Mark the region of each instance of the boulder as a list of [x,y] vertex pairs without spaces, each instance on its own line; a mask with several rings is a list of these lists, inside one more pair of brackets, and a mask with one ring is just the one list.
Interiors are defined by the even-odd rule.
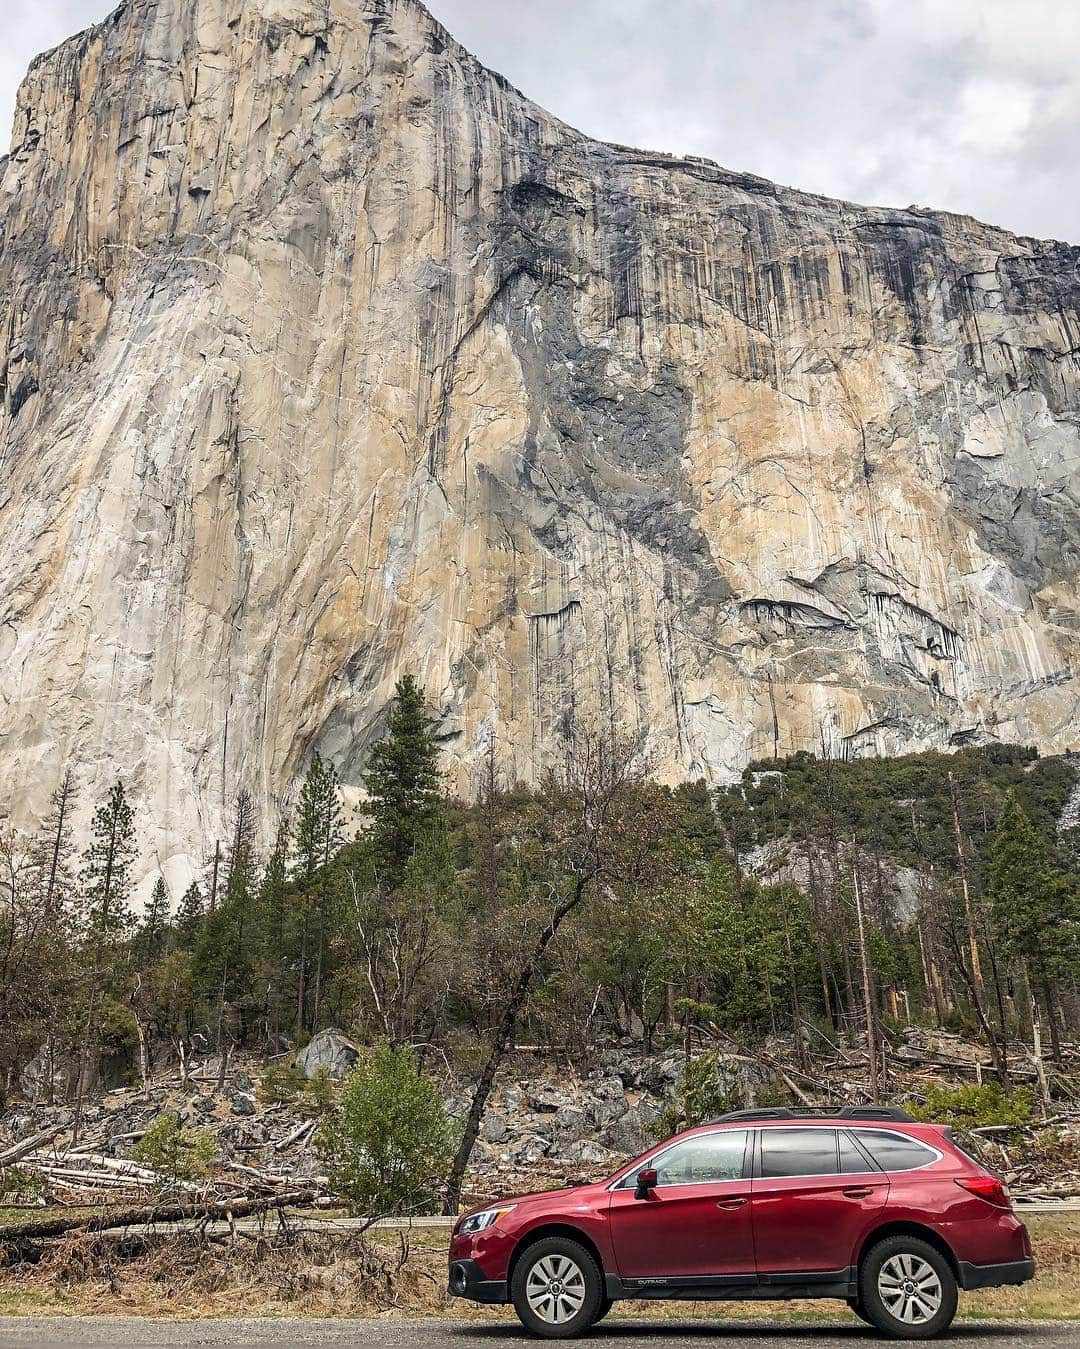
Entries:
[[606,1077],[590,1083],[590,1090],[594,1099],[592,1106],[592,1113],[599,1128],[604,1128],[609,1126],[626,1113],[629,1105],[621,1079],[617,1077]]
[[358,1050],[338,1029],[326,1029],[316,1034],[306,1047],[297,1054],[294,1063],[308,1078],[313,1078],[322,1069],[327,1069],[333,1079],[341,1079],[348,1073],[358,1058]]
[[501,1143],[508,1137],[509,1128],[505,1119],[498,1115],[489,1114],[484,1116],[480,1124],[479,1137],[484,1141],[490,1143]]
[[569,1163],[598,1167],[608,1167],[613,1170],[619,1164],[615,1153],[597,1143],[587,1140],[582,1140],[567,1147],[563,1155]]
[[555,1126],[559,1133],[575,1139],[581,1138],[590,1130],[592,1121],[584,1110],[572,1105],[567,1105],[560,1108],[555,1114]]
[[526,1089],[528,1106],[533,1110],[540,1113],[550,1114],[555,1113],[568,1103],[566,1095],[555,1087],[545,1082],[529,1083]]
[[[20,1089],[27,1100],[35,1103],[72,1100],[76,1094],[79,1074],[78,1054],[56,1054],[47,1043],[42,1045],[21,1073],[19,1081]],[[89,1064],[85,1094],[91,1097],[123,1087],[129,1082],[133,1066],[131,1055],[127,1047],[107,1045],[100,1048]]]
[[641,1152],[648,1146],[649,1138],[647,1123],[638,1108],[631,1108],[611,1124],[602,1137],[602,1141],[614,1151],[627,1157]]

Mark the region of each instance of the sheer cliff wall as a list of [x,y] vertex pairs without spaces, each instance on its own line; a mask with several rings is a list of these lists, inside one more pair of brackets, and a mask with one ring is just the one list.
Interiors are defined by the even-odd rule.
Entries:
[[91,798],[121,771],[144,803],[147,854],[179,885],[242,784],[273,809],[317,747],[354,783],[399,673],[414,671],[432,699],[455,786],[468,792],[493,735],[506,777],[533,780],[576,724],[610,725],[643,736],[661,777],[723,777],[774,751],[886,752],[999,738],[1059,749],[1078,743],[1077,463],[1080,452],[1080,251],[927,210],[867,209],[794,191],[719,166],[597,143],[559,122],[465,53],[416,0],[127,0],[108,20],[35,61],[19,95],[11,153],[0,170],[0,807],[32,819],[70,759]]

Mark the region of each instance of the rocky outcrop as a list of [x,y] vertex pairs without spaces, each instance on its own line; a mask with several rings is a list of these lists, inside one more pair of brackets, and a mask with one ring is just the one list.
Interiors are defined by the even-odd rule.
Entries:
[[126,0],[108,20],[35,61],[19,96],[14,137],[0,185],[0,727],[6,799],[27,817],[40,811],[68,759],[95,792],[122,768],[144,799],[154,861],[181,886],[239,785],[252,786],[270,811],[317,748],[354,784],[398,673],[414,670],[431,698],[456,786],[467,791],[493,737],[508,777],[530,780],[583,719],[641,734],[661,777],[725,776],[755,756],[806,749],[853,755],[998,738],[1067,748],[1077,737],[1080,252],[925,209],[872,210],[796,192],[710,163],[600,144],[565,126],[477,63],[413,0]]
[[312,1078],[324,1070],[334,1079],[343,1079],[356,1062],[358,1055],[358,1049],[337,1030],[327,1029],[317,1033],[307,1045],[295,1056],[294,1065],[308,1078]]

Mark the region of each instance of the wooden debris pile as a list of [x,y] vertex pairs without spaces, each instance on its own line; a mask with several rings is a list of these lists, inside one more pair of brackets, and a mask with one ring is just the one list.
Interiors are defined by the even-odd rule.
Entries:
[[[0,1202],[7,1206],[67,1207],[112,1206],[157,1202],[210,1204],[270,1200],[302,1188],[312,1203],[330,1203],[323,1193],[325,1182],[313,1145],[319,1119],[284,1102],[259,1103],[250,1074],[238,1067],[230,1072],[162,1073],[149,1081],[145,1090],[133,1088],[109,1091],[97,1104],[83,1110],[78,1130],[73,1104],[15,1106],[0,1119]],[[149,1127],[167,1111],[175,1114],[183,1128],[213,1139],[214,1157],[207,1176],[187,1180],[140,1164],[132,1155]]]

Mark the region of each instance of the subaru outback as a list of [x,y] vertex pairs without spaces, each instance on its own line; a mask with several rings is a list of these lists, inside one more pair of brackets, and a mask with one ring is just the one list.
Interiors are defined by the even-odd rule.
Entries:
[[880,1333],[893,1338],[930,1338],[946,1331],[956,1312],[958,1290],[1023,1283],[1035,1274],[1030,1240],[1001,1182],[963,1149],[945,1126],[916,1122],[902,1109],[853,1107],[825,1114],[778,1109],[734,1112],[662,1142],[600,1183],[506,1199],[459,1218],[450,1246],[449,1292],[483,1303],[512,1303],[525,1328],[539,1337],[566,1338],[581,1335],[622,1299],[733,1299],[838,1298]]

